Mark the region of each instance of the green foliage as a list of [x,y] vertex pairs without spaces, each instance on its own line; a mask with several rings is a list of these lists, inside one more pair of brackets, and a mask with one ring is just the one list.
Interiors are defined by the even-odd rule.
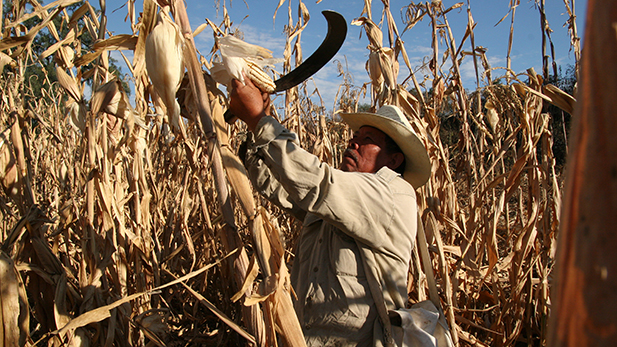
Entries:
[[358,105],[358,112],[370,112],[371,110],[371,105],[366,103],[363,103]]
[[[24,74],[24,81],[22,93],[26,107],[39,100],[51,101],[48,96],[42,91],[50,89],[50,85],[57,83],[56,70],[56,64],[53,58],[53,55],[40,59],[41,54],[57,41],[48,29],[44,27],[33,40],[31,46],[32,54],[25,67]],[[79,48],[84,53],[91,51],[95,41],[88,30],[83,30],[75,42],[71,45],[73,49]],[[126,93],[130,95],[130,88],[122,71],[116,60],[109,56],[109,70],[121,81]],[[52,20],[58,31],[59,38],[65,37],[70,29],[60,14]],[[13,21],[12,2],[7,1],[3,3],[5,20]],[[40,17],[33,17],[23,23],[26,28],[30,29],[42,22]],[[84,3],[82,2],[69,6],[66,10],[69,16]],[[80,68],[84,71],[94,68],[94,64],[97,64],[98,60]],[[86,79],[87,85],[92,86],[93,78]],[[77,23],[80,28],[85,25],[81,20]]]
[[[553,153],[558,169],[562,169],[566,162],[568,150],[568,142],[570,131],[571,115],[554,105],[546,103],[543,112],[550,114],[551,127],[551,131],[553,135]],[[438,106],[437,111],[437,115],[440,120],[440,136],[445,146],[451,148],[459,143],[460,133],[461,121],[456,112],[451,99],[447,99]],[[543,83],[554,85],[570,95],[575,96],[576,76],[574,66],[568,65],[564,74],[560,66],[557,77],[552,75]],[[431,88],[423,93],[425,100],[432,100],[434,91]],[[474,104],[478,91],[474,91],[468,94],[468,99]],[[504,78],[494,80],[493,85],[504,85]],[[418,91],[413,88],[408,91],[414,96],[419,97]],[[481,94],[480,99],[483,106],[485,102],[485,95]],[[472,123],[470,126],[473,132],[477,131],[476,125]],[[474,105],[471,109],[475,109]]]
[[[562,168],[566,162],[568,151],[568,141],[570,133],[571,116],[572,115],[553,105],[548,105],[545,111],[551,115],[551,130],[553,134],[553,152],[556,162],[558,168]],[[549,76],[549,78],[545,83],[553,84],[565,92],[575,97],[576,76],[574,66],[568,64],[565,74],[563,74],[560,66],[557,76]]]

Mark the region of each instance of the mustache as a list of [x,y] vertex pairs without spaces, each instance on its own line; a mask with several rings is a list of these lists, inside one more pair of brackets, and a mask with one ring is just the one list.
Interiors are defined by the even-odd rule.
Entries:
[[357,153],[350,148],[348,148],[344,151],[343,156],[350,156],[357,164],[358,160],[358,156]]

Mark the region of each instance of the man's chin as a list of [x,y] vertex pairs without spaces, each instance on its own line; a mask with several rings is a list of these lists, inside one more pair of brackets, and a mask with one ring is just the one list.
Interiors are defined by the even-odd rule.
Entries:
[[[351,164],[353,164],[353,159],[346,157],[345,157],[341,163],[339,167],[340,170],[346,172],[355,172],[356,170],[354,166]],[[347,162],[349,161],[352,162],[352,163]]]

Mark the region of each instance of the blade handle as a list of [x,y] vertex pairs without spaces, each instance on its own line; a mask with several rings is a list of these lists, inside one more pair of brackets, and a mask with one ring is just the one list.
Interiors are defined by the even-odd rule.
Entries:
[[232,124],[238,119],[229,109],[225,111],[224,116],[225,122],[231,125]]

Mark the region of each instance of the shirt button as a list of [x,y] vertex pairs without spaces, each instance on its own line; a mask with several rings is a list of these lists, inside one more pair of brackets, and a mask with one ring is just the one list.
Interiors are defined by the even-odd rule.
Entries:
[[311,324],[309,323],[308,322],[305,326],[306,331],[307,330],[310,330],[311,328]]
[[317,266],[315,267],[314,267],[313,271],[315,272],[319,272],[317,271],[319,270]]
[[322,238],[318,239],[318,243],[322,244],[320,243],[322,243],[322,239],[320,239]]

